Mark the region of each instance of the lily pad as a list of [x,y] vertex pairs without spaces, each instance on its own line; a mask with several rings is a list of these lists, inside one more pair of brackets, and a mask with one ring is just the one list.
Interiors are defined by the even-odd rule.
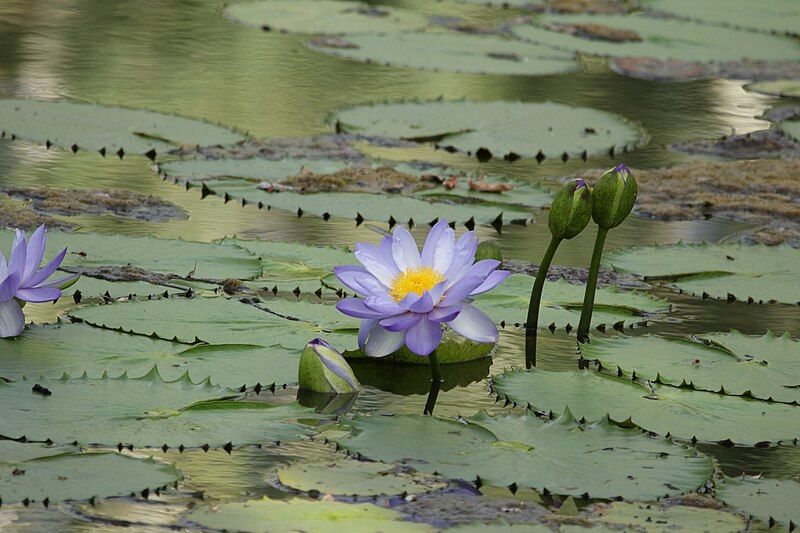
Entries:
[[4,131],[6,137],[15,136],[32,142],[47,143],[76,151],[82,149],[101,151],[105,155],[145,154],[152,158],[158,153],[166,152],[180,145],[191,145],[232,144],[244,138],[244,136],[228,128],[199,120],[168,115],[145,110],[105,106],[65,101],[14,99],[2,99],[0,103],[0,130]]
[[800,522],[800,510],[796,504],[800,499],[800,482],[793,480],[782,480],[762,478],[732,478],[726,477],[723,483],[718,483],[716,489],[717,497],[728,505],[743,510],[753,517],[771,525],[773,521],[789,527],[790,530]]
[[448,486],[447,480],[419,474],[411,468],[377,462],[364,462],[350,459],[324,463],[295,463],[278,469],[277,476],[280,483],[285,486],[303,492],[318,491],[324,494],[369,496],[410,494],[415,495],[443,489]]
[[[641,317],[669,311],[671,306],[666,301],[655,298],[645,293],[621,291],[613,287],[605,287],[597,289],[593,319],[594,325],[615,323],[619,321],[637,320]],[[504,322],[508,325],[520,325],[525,323],[534,277],[520,274],[513,274],[494,290],[479,296],[475,299],[475,305],[499,323]],[[586,286],[574,284],[562,279],[554,282],[546,281],[544,288],[538,326],[543,328],[553,323],[560,327],[570,324],[574,326],[578,324]]]
[[796,98],[800,97],[800,80],[774,80],[772,81],[764,81],[746,85],[746,89],[752,91],[765,94],[782,97],[789,97]]
[[241,395],[231,389],[211,385],[208,381],[196,385],[187,376],[168,383],[155,370],[140,378],[127,377],[91,379],[87,377],[31,380],[24,378],[11,384],[0,380],[0,435],[10,438],[26,437],[30,440],[115,446],[119,443],[140,447],[183,446],[188,447],[238,445],[268,441],[295,439],[309,433],[310,429],[294,422],[298,418],[314,418],[314,413],[295,404],[277,406],[266,403],[237,401]]
[[331,305],[304,301],[272,300],[260,303],[260,308],[233,299],[196,297],[191,299],[179,298],[126,302],[82,308],[74,311],[70,314],[92,325],[140,334],[191,343],[198,340],[213,344],[248,343],[262,346],[280,343],[284,348],[301,349],[314,337],[324,336],[331,344],[342,350],[355,347],[359,321],[342,314]]
[[125,373],[131,376],[145,375],[155,365],[166,380],[176,380],[186,373],[195,381],[207,379],[216,384],[231,387],[247,385],[296,382],[299,352],[276,346],[267,347],[245,344],[202,345],[188,347],[183,344],[77,324],[61,324],[44,326],[29,326],[20,337],[12,339],[0,339],[0,376],[10,379],[17,379],[26,376],[32,379],[40,377],[57,378],[64,374],[79,375],[86,372],[89,377],[98,378],[106,374],[115,377]]
[[422,142],[437,142],[444,146],[451,146],[460,151],[474,153],[483,148],[496,157],[512,153],[522,156],[535,156],[540,153],[545,156],[560,157],[565,153],[573,155],[605,153],[612,147],[617,151],[635,147],[643,141],[642,131],[622,117],[602,111],[589,108],[578,108],[556,103],[442,101],[430,102],[404,102],[361,106],[342,111],[333,115],[339,128],[347,132],[398,138]]
[[386,509],[370,504],[350,504],[332,501],[307,500],[298,498],[278,501],[265,499],[220,504],[213,507],[197,506],[185,517],[190,523],[213,529],[260,533],[266,530],[277,533],[286,533],[300,531],[319,533],[342,527],[353,533],[373,533],[377,531],[388,533],[417,532],[431,532],[435,530],[426,525],[402,520],[403,515],[391,509]]
[[[594,498],[611,498],[650,499],[694,490],[711,476],[713,460],[699,454],[693,449],[673,444],[665,439],[650,439],[636,429],[623,429],[606,420],[580,426],[569,413],[549,423],[535,417],[511,415],[493,417],[484,412],[470,419],[456,421],[407,415],[388,417],[377,415],[355,418],[349,434],[335,439],[350,450],[372,460],[391,461],[402,460],[420,471],[435,472],[448,477],[472,481],[478,478],[484,485],[528,487],[561,495],[587,495]],[[407,435],[425,435],[423,446]]]
[[[130,494],[153,490],[177,482],[181,477],[174,467],[162,464],[150,459],[141,460],[115,453],[81,453],[44,447],[37,444],[23,444],[12,441],[0,441],[0,502],[5,505],[24,501],[54,503],[66,500],[85,500],[95,497],[126,496]],[[19,454],[13,448],[29,448],[22,453],[29,456],[23,460],[15,459]]]
[[621,502],[603,503],[594,506],[585,514],[592,524],[605,525],[609,528],[642,531],[649,533],[666,533],[677,530],[696,531],[721,531],[728,532],[747,530],[747,521],[740,515],[707,506],[682,505],[668,500],[662,503],[643,503]]
[[732,244],[691,244],[680,243],[671,245],[638,246],[612,251],[604,256],[604,263],[617,271],[637,274],[647,280],[673,280],[675,287],[689,293],[699,295],[704,292],[712,297],[745,300],[749,298],[758,302],[774,301],[791,304],[800,303],[800,286],[791,281],[800,276],[800,251],[787,245],[776,246]]
[[[665,60],[673,59],[682,61],[715,62],[746,59],[751,60],[795,60],[800,50],[800,46],[790,38],[746,31],[694,22],[653,16],[643,13],[623,15],[544,15],[536,20],[537,25],[525,24],[514,26],[511,31],[524,40],[593,55],[620,57],[624,56],[647,57]],[[547,29],[574,27],[576,25],[598,25],[606,28],[635,32],[641,39],[622,42],[583,38],[579,36]],[[724,11],[728,9],[717,9],[710,12]]]
[[700,390],[755,397],[759,399],[790,403],[800,403],[800,344],[786,335],[778,338],[770,333],[762,337],[751,337],[734,332],[702,335],[710,345],[682,338],[668,338],[653,336],[623,337],[612,340],[600,339],[581,347],[585,358],[599,361],[606,369],[672,386],[686,386]]
[[580,68],[573,54],[540,45],[495,37],[470,35],[455,33],[399,33],[401,34],[348,36],[346,40],[347,46],[328,47],[325,42],[312,41],[310,47],[315,50],[358,61],[431,70],[506,75],[545,75],[572,72]]
[[750,446],[761,443],[793,441],[800,436],[800,407],[781,403],[769,403],[746,397],[732,396],[650,383],[635,382],[591,371],[550,372],[536,369],[529,372],[510,372],[493,380],[496,390],[518,404],[529,404],[535,411],[559,413],[570,411],[577,417],[593,420],[601,420],[607,416],[619,423],[630,423],[659,435],[669,435],[675,438],[708,442],[729,442]]
[[429,24],[427,18],[420,14],[408,11],[380,6],[373,6],[363,2],[339,0],[259,0],[261,1],[235,3],[225,9],[224,14],[230,20],[267,31],[277,31],[308,34],[346,34],[395,32],[421,29]]
[[648,0],[644,3],[649,8],[682,17],[710,24],[750,29],[768,32],[778,32],[790,34],[798,34],[797,22],[800,18],[800,6],[794,0],[770,0],[766,2],[753,3],[746,0],[706,0],[699,2],[692,0]]
[[784,120],[778,125],[778,129],[785,135],[789,136],[796,141],[800,142],[800,120]]

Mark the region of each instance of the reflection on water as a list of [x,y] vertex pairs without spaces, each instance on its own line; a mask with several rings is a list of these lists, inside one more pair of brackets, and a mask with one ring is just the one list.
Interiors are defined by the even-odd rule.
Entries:
[[[201,118],[245,130],[256,136],[299,136],[332,132],[325,115],[342,107],[385,100],[451,98],[551,101],[615,112],[641,124],[649,134],[650,144],[624,156],[630,166],[652,167],[683,162],[691,158],[665,149],[669,143],[763,129],[769,125],[758,117],[777,99],[743,91],[741,82],[710,80],[679,83],[655,83],[611,74],[602,60],[588,59],[581,73],[536,78],[427,72],[346,61],[305,49],[302,36],[263,32],[224,20],[219,0],[120,0],[100,3],[87,0],[53,0],[45,4],[26,0],[4,0],[0,5],[0,97],[64,98],[137,107]],[[356,227],[353,221],[319,219],[231,205],[212,195],[202,200],[198,190],[188,191],[157,178],[144,157],[102,158],[95,153],[49,150],[23,142],[0,141],[0,185],[127,189],[164,198],[183,208],[191,218],[154,224],[108,216],[70,218],[83,230],[208,241],[231,235],[324,244],[351,244],[357,241],[377,242],[381,235],[366,225]],[[167,454],[188,476],[185,487],[218,499],[278,494],[266,484],[266,471],[296,458],[324,458],[328,452],[310,443],[275,448],[203,453]],[[799,334],[797,308],[705,301],[659,289],[675,305],[678,321],[653,325],[646,331],[684,333],[736,328],[748,333],[763,333],[767,328]],[[470,415],[482,409],[501,411],[505,406],[490,393],[484,377],[524,364],[524,335],[520,329],[504,330],[492,362],[477,362],[463,375],[446,375],[436,406],[437,416]],[[541,181],[591,167],[607,167],[619,161],[603,155],[587,162],[525,159],[510,164],[497,160],[482,164],[466,157],[421,146],[402,150],[364,147],[370,155],[402,160],[422,159],[445,163],[476,172],[488,172]],[[723,220],[666,223],[632,217],[609,235],[609,247],[660,242],[721,240],[746,226]],[[421,414],[426,401],[429,379],[426,367],[404,382],[365,365],[365,388],[356,401],[356,409]],[[704,447],[719,459],[727,474],[765,472],[774,475],[797,471],[800,459],[796,448],[751,449]],[[490,228],[477,229],[482,238],[496,239],[507,258],[537,261],[550,240],[543,211],[530,226],[508,226],[500,236]],[[461,16],[472,22],[495,23],[518,14],[512,10],[490,10],[484,6],[415,0],[385,2],[434,15]],[[576,369],[575,338],[562,332],[539,334],[538,366],[553,370]],[[19,529],[91,530],[94,526],[73,515],[54,510],[20,510]],[[566,265],[586,265],[595,234],[589,231],[560,248],[554,262]],[[108,511],[123,520],[149,518],[160,524],[164,507],[150,509],[142,502]],[[0,528],[7,524],[15,511],[1,510]],[[415,238],[423,239],[428,227],[414,229]]]

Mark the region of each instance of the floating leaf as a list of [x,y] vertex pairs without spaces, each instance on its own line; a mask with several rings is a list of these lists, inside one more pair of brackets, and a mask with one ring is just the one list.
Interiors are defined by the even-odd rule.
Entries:
[[788,526],[790,530],[800,522],[800,509],[797,504],[800,499],[800,482],[793,480],[789,480],[742,478],[743,479],[726,477],[723,483],[718,483],[716,489],[717,498],[731,506],[743,510],[753,517],[771,525],[773,521]]
[[[795,60],[800,48],[791,38],[745,31],[695,22],[652,16],[642,13],[625,15],[544,15],[536,19],[537,25],[525,24],[514,26],[512,31],[522,39],[559,48],[594,55],[619,57],[624,56],[649,57],[664,60],[674,59],[683,61],[714,62],[738,60]],[[591,25],[610,29],[636,32],[640,39],[623,42],[613,42],[609,40],[591,39],[548,29],[561,25],[569,29],[575,25],[579,28]],[[710,11],[728,11],[728,8]]]
[[767,2],[753,3],[747,0],[706,0],[699,2],[692,0],[647,0],[646,7],[678,16],[710,24],[757,30],[768,32],[798,33],[797,21],[800,20],[800,6],[793,0],[771,0]]
[[748,525],[742,516],[710,507],[714,500],[704,502],[697,506],[682,505],[673,500],[660,503],[640,503],[622,502],[602,503],[594,506],[585,513],[587,519],[593,524],[609,526],[609,528],[642,531],[649,533],[666,533],[677,530],[696,531],[746,531]]
[[778,128],[781,132],[799,142],[800,142],[800,120],[785,120],[778,124]]
[[775,96],[796,98],[800,97],[800,80],[773,80],[771,81],[763,81],[746,85],[745,88],[751,91]]
[[[139,447],[184,446],[189,447],[234,445],[294,439],[309,433],[308,429],[293,422],[298,418],[314,418],[312,413],[295,404],[277,406],[261,402],[235,401],[240,395],[231,389],[214,386],[207,382],[195,384],[186,376],[176,381],[165,382],[155,369],[141,378],[71,378],[30,380],[25,378],[11,384],[0,380],[0,435],[10,438],[26,437],[33,441],[73,442],[111,446],[130,444]],[[34,385],[39,385],[39,393],[31,390]]]
[[402,520],[404,515],[390,509],[386,509],[370,504],[350,504],[332,501],[307,500],[298,498],[278,501],[265,499],[243,502],[224,503],[213,507],[197,506],[185,517],[189,522],[213,529],[260,533],[266,530],[277,533],[302,531],[313,532],[321,532],[343,527],[352,533],[373,533],[377,531],[386,533],[419,532],[435,531],[427,525]]
[[114,453],[79,453],[68,447],[45,447],[38,444],[24,444],[11,441],[0,441],[0,502],[5,505],[24,501],[54,503],[66,500],[85,500],[95,497],[125,496],[155,489],[177,482],[181,477],[175,468],[157,462],[152,459],[141,460]]
[[427,18],[420,14],[404,10],[372,5],[355,1],[333,0],[259,0],[261,1],[234,3],[225,9],[225,16],[231,20],[243,24],[260,28],[266,31],[279,31],[295,33],[337,35],[342,34],[377,33],[396,32],[421,29],[429,24]]
[[[351,433],[335,439],[350,450],[372,460],[391,461],[403,460],[418,470],[471,481],[477,478],[485,485],[530,487],[537,490],[566,495],[588,495],[594,498],[615,498],[650,499],[694,490],[711,476],[713,461],[690,448],[673,444],[664,439],[650,439],[636,429],[622,429],[605,420],[592,424],[580,425],[568,414],[548,423],[532,416],[507,415],[494,417],[483,412],[468,420],[452,421],[435,418],[403,415],[390,417],[375,415],[368,418],[358,417],[352,421]],[[425,435],[423,445],[408,435]]]
[[681,338],[666,338],[653,336],[623,337],[612,340],[599,339],[582,347],[583,356],[588,359],[597,360],[610,371],[618,370],[629,377],[634,376],[674,386],[687,385],[696,389],[735,395],[751,395],[756,398],[791,403],[800,403],[800,344],[788,336],[776,337],[770,333],[762,337],[749,337],[737,332],[706,335],[700,337],[710,340],[711,346]]
[[[492,291],[479,296],[475,299],[475,305],[486,313],[498,323],[503,321],[507,324],[523,324],[526,320],[531,290],[534,282],[534,277],[520,274],[513,274]],[[597,289],[593,324],[612,324],[622,320],[629,320],[642,315],[669,311],[670,307],[666,301],[657,299],[645,293],[619,291],[614,286]],[[543,293],[539,321],[541,328],[553,323],[561,327],[567,324],[576,325],[579,320],[585,290],[585,286],[570,283],[565,280],[559,280],[555,282],[546,281]]]
[[559,51],[543,46],[490,36],[467,35],[458,33],[420,33],[416,32],[384,35],[360,35],[347,37],[348,46],[326,47],[326,42],[311,41],[311,49],[359,61],[431,70],[508,75],[543,75],[564,73],[578,70],[579,66],[573,54]]
[[259,308],[233,299],[196,297],[191,299],[179,298],[126,302],[82,308],[71,312],[71,316],[79,318],[90,324],[111,329],[119,329],[142,335],[154,335],[164,339],[175,339],[184,342],[204,341],[211,344],[248,343],[262,346],[280,343],[284,348],[301,349],[313,338],[322,336],[338,349],[344,350],[355,347],[359,321],[342,314],[331,305],[303,301],[271,300],[262,302]]
[[589,108],[578,108],[550,102],[539,103],[503,102],[436,101],[432,102],[407,102],[360,106],[337,113],[334,117],[340,128],[347,132],[398,138],[417,141],[435,141],[444,146],[451,146],[461,151],[475,153],[482,148],[497,157],[513,153],[523,156],[534,156],[540,153],[549,157],[560,157],[565,153],[574,155],[606,152],[613,146],[616,152],[637,145],[642,141],[642,132],[620,116]]
[[593,420],[601,420],[607,415],[616,422],[630,422],[645,430],[686,440],[696,439],[703,442],[729,442],[746,445],[768,442],[791,441],[800,435],[800,407],[781,403],[766,403],[760,400],[655,384],[635,382],[591,371],[550,372],[535,369],[529,372],[511,372],[494,379],[494,385],[499,393],[520,404],[529,404],[535,411],[561,413],[568,409],[577,417]]
[[146,154],[151,157],[170,150],[179,145],[195,145],[232,144],[243,139],[242,135],[222,126],[214,125],[200,120],[167,115],[150,111],[62,101],[15,99],[0,100],[0,129],[8,136],[15,135],[22,139],[40,143],[46,143],[72,149],[102,150],[105,155]]
[[350,459],[323,463],[295,463],[278,469],[277,476],[282,485],[304,492],[318,491],[324,494],[370,496],[412,494],[420,494],[442,489],[448,486],[447,480],[439,479],[417,473],[411,468],[376,462],[364,462]]
[[616,271],[637,274],[647,280],[675,280],[674,287],[698,296],[703,292],[715,298],[730,299],[729,294],[742,301],[750,298],[758,302],[775,301],[792,304],[800,302],[800,286],[793,282],[800,274],[800,251],[787,245],[774,246],[734,244],[691,244],[680,243],[671,245],[637,246],[613,251],[604,255],[604,262]]

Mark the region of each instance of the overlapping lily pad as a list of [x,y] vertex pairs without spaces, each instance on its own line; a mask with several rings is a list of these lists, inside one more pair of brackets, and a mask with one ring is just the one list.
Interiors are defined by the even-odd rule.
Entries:
[[789,527],[790,531],[800,523],[800,508],[796,505],[800,498],[800,482],[788,479],[782,480],[762,478],[725,478],[724,483],[718,483],[716,488],[717,498],[729,505],[747,512],[752,517],[771,525],[773,521]]
[[701,336],[711,345],[682,338],[669,338],[653,336],[623,337],[611,340],[599,339],[582,347],[583,358],[599,361],[607,370],[675,386],[688,386],[699,390],[722,392],[726,394],[751,396],[759,399],[800,404],[800,344],[786,335],[778,338],[770,333],[762,337],[750,337],[734,332]]
[[[605,419],[593,424],[578,425],[569,413],[548,423],[532,416],[509,415],[493,417],[484,412],[470,419],[456,421],[407,415],[390,417],[375,415],[368,418],[356,417],[348,435],[336,438],[337,442],[369,459],[388,461],[402,460],[420,471],[436,472],[448,477],[480,482],[487,485],[529,487],[557,494],[610,498],[650,499],[694,490],[712,474],[713,461],[690,448],[672,444],[668,440],[647,438],[636,429],[621,429]],[[424,447],[407,435],[425,435]]]
[[800,80],[774,80],[772,81],[763,81],[746,85],[746,89],[756,92],[771,95],[782,97],[790,97],[795,98],[800,97]]
[[403,515],[391,509],[385,509],[372,504],[350,504],[332,501],[321,501],[296,498],[289,500],[272,500],[265,498],[261,500],[227,503],[212,507],[204,506],[195,507],[186,517],[189,522],[213,529],[260,533],[266,530],[273,532],[316,531],[326,531],[339,527],[346,527],[348,532],[359,533],[373,533],[377,531],[388,533],[417,532],[431,532],[436,531],[426,525],[403,520]]
[[[653,16],[643,13],[625,15],[544,15],[536,20],[536,25],[526,24],[515,26],[512,31],[521,39],[587,54],[618,57],[623,56],[648,57],[664,60],[670,59],[701,62],[741,60],[796,60],[800,46],[790,38],[682,20]],[[591,25],[635,33],[639,39],[620,42],[595,38],[591,39],[571,34],[571,30],[577,27],[578,31]],[[550,31],[559,27],[563,31]],[[719,9],[710,12],[727,10]]]
[[647,280],[674,280],[674,287],[696,295],[706,294],[716,298],[745,300],[749,298],[757,302],[774,301],[791,304],[800,303],[800,286],[794,282],[800,275],[800,251],[787,245],[776,246],[732,244],[691,244],[679,243],[672,245],[639,246],[613,251],[605,255],[603,262],[617,271],[637,274]]
[[334,55],[364,62],[384,63],[388,65],[434,70],[505,75],[542,75],[566,73],[578,70],[579,66],[573,54],[544,46],[496,37],[471,35],[456,33],[417,33],[380,35],[347,36],[344,47],[339,43],[334,47],[327,46],[326,42],[312,41],[310,45],[313,49]]
[[[621,291],[613,287],[605,287],[597,290],[592,324],[613,324],[621,320],[630,322],[641,317],[669,311],[670,305],[664,300],[659,300],[645,293]],[[503,322],[509,325],[525,323],[534,278],[526,275],[515,274],[508,277],[502,284],[492,291],[479,296],[475,300],[475,305],[486,313],[498,323]],[[553,323],[560,328],[570,324],[575,327],[579,319],[586,286],[573,284],[563,280],[545,283],[538,325],[543,328]]]
[[314,413],[295,404],[277,406],[262,402],[239,402],[241,395],[232,389],[214,386],[210,382],[194,383],[186,376],[176,381],[165,382],[155,369],[141,378],[118,377],[94,379],[86,377],[30,380],[26,378],[10,383],[0,380],[0,435],[11,439],[26,436],[28,440],[115,446],[119,443],[140,447],[183,446],[188,447],[238,445],[268,441],[291,440],[310,433],[309,427],[294,422],[299,418],[314,418]]
[[743,531],[747,529],[747,522],[741,515],[714,508],[712,500],[698,502],[698,505],[684,505],[675,500],[668,500],[662,503],[645,503],[617,502],[595,505],[585,515],[592,524],[606,526],[613,530],[625,528],[627,530],[640,530],[650,533],[665,533],[678,530],[713,531]]
[[696,439],[703,442],[729,442],[745,445],[774,442],[792,442],[800,436],[800,406],[778,403],[768,403],[752,398],[726,395],[643,382],[636,382],[591,371],[552,372],[535,369],[529,372],[510,372],[493,380],[496,390],[518,404],[529,405],[536,411],[559,413],[569,410],[577,417],[589,420],[602,420],[607,414],[613,421],[630,423],[657,434],[688,440]]
[[156,489],[177,482],[181,477],[174,467],[158,463],[152,459],[140,460],[114,453],[79,453],[75,447],[48,447],[37,444],[27,444],[0,440],[0,504],[11,504],[25,501],[54,503],[66,500],[84,500],[96,497],[126,496],[130,494]]
[[678,16],[700,21],[711,24],[758,30],[768,32],[799,33],[797,22],[800,18],[800,6],[794,0],[770,0],[766,2],[753,3],[746,0],[706,0],[699,2],[692,0],[646,0],[645,5],[650,8]]
[[73,150],[84,149],[122,156],[126,154],[145,154],[152,158],[181,145],[193,145],[232,144],[245,138],[240,134],[225,127],[204,122],[200,120],[167,115],[150,111],[64,101],[17,99],[0,99],[0,130],[8,137],[15,136],[29,141],[69,148]]
[[643,141],[642,131],[622,117],[590,108],[578,108],[550,102],[536,103],[496,101],[492,102],[438,101],[434,102],[406,102],[370,105],[352,108],[335,114],[334,118],[341,129],[347,132],[398,138],[423,142],[437,142],[444,146],[451,146],[462,152],[476,152],[481,148],[498,157],[512,153],[522,156],[534,156],[561,157],[564,153],[574,156],[607,152],[612,146],[616,152],[634,147]]
[[363,2],[340,0],[261,0],[259,1],[234,3],[225,9],[225,16],[231,20],[243,24],[260,28],[266,31],[278,31],[309,34],[348,34],[396,32],[420,29],[428,25],[428,19],[422,15],[413,12],[381,6],[374,6]]

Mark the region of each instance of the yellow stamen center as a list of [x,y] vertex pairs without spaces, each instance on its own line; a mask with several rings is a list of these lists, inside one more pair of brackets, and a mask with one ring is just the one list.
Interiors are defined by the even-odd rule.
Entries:
[[421,296],[426,291],[430,290],[436,285],[445,279],[442,275],[430,267],[423,267],[415,269],[409,269],[402,272],[394,279],[390,288],[390,294],[395,301],[399,301],[412,292]]

